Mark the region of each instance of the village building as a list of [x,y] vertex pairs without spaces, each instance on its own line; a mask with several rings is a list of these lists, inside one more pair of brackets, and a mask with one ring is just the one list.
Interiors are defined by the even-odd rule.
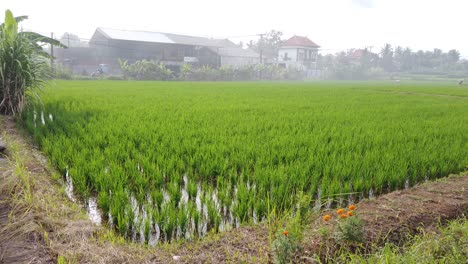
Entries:
[[298,36],[294,36],[280,44],[278,55],[278,65],[285,67],[294,67],[305,71],[308,77],[313,77],[319,75],[317,68],[317,63],[318,49],[321,47],[306,37]]
[[87,73],[93,72],[99,67],[103,68],[106,73],[116,74],[120,73],[119,60],[128,61],[128,63],[133,63],[139,60],[156,60],[166,65],[170,69],[177,72],[182,64],[187,63],[197,66],[209,66],[214,68],[218,68],[222,66],[228,66],[237,67],[250,64],[254,64],[259,62],[259,55],[252,50],[243,48],[226,39],[216,39],[156,32],[97,28],[89,42],[89,47],[85,48],[81,47],[77,48],[61,49],[57,49],[55,54],[57,62],[69,68],[76,74]]

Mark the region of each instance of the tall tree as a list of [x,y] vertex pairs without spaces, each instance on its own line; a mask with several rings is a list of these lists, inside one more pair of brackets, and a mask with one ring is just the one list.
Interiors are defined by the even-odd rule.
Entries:
[[279,47],[282,41],[281,37],[282,37],[283,33],[280,31],[272,30],[266,34],[262,35],[258,41],[250,41],[249,45],[247,46],[260,54],[261,53],[263,57],[268,58],[275,58],[277,57]]
[[397,46],[395,49],[394,54],[394,65],[397,71],[401,71],[404,63],[404,50],[401,46]]
[[394,70],[393,57],[393,49],[391,45],[387,43],[382,48],[380,53],[381,57],[381,66],[384,70],[388,71],[392,71]]
[[78,35],[72,34],[67,32],[63,34],[64,35],[60,38],[59,42],[68,47],[85,47],[87,46],[86,43],[82,42]]
[[453,64],[457,63],[460,59],[460,52],[454,49],[453,49],[448,52],[448,58],[449,62]]

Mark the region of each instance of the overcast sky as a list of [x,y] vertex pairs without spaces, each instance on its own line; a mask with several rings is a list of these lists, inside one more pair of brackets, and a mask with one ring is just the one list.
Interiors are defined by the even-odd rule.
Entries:
[[455,49],[460,51],[464,57],[468,58],[468,0],[281,0],[238,0],[234,1],[212,0],[161,0],[152,1],[134,0],[130,1],[86,0],[75,1],[55,0],[48,1],[30,0],[0,0],[0,12],[10,8],[15,16],[28,15],[29,19],[21,25],[24,29],[33,30],[45,34],[52,32],[59,36],[66,32],[77,34],[81,38],[89,39],[97,27],[154,31],[220,38],[228,37],[235,42],[249,39],[237,37],[264,33],[272,29],[281,30],[285,37],[300,35],[306,36],[323,47],[323,53],[334,52],[345,49],[373,46],[373,51],[378,51],[386,42],[395,45],[408,46],[414,50]]

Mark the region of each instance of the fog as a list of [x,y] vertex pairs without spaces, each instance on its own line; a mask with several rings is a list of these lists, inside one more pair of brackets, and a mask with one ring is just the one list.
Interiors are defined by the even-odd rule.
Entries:
[[[354,56],[362,51],[368,52],[372,62],[364,62],[368,68],[378,75],[380,71],[437,72],[458,72],[468,70],[462,60],[468,57],[468,37],[464,29],[465,19],[468,8],[468,2],[460,0],[447,0],[443,1],[429,0],[336,0],[248,1],[244,0],[228,1],[203,0],[197,1],[157,1],[153,2],[137,0],[131,1],[92,1],[88,0],[69,2],[59,1],[5,0],[0,3],[0,10],[11,9],[15,15],[28,15],[29,19],[21,24],[23,30],[37,32],[48,36],[52,34],[57,39],[72,36],[80,39],[75,45],[88,45],[98,27],[118,30],[158,32],[201,37],[209,39],[226,39],[244,48],[251,48],[258,53],[268,52],[268,50],[255,49],[261,38],[274,30],[281,33],[280,40],[284,42],[296,35],[306,37],[319,46],[313,70],[321,70],[322,75],[325,70],[340,64],[352,68],[361,57]],[[393,57],[392,65],[384,66],[382,50],[389,47]],[[276,54],[271,55],[271,61],[279,60],[281,55],[275,50]],[[267,60],[268,55],[259,54]]]

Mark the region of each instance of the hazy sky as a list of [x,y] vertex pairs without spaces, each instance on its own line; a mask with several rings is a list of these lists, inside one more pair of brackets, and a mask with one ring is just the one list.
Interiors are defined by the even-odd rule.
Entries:
[[334,52],[339,49],[360,48],[373,45],[373,51],[378,51],[386,42],[395,45],[408,46],[415,50],[419,49],[428,50],[439,48],[445,50],[458,49],[464,57],[468,57],[468,0],[282,0],[238,0],[234,1],[212,0],[178,0],[152,1],[134,0],[130,1],[84,0],[75,1],[53,0],[49,1],[29,0],[0,0],[0,11],[11,9],[14,15],[29,15],[29,19],[22,24],[24,29],[33,30],[45,34],[52,32],[59,36],[66,32],[77,34],[82,38],[89,39],[97,27],[144,30],[193,35],[218,38],[229,37],[236,42],[248,38],[232,38],[263,33],[272,29],[281,30],[286,38],[295,35],[304,35],[323,47],[323,53]]

